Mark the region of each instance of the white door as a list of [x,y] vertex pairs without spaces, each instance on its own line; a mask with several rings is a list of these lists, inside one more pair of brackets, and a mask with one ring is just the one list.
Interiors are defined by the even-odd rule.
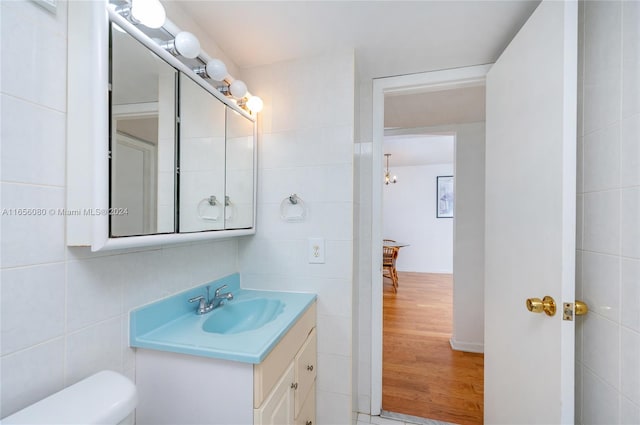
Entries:
[[[485,366],[485,423],[532,424],[573,423],[574,398],[574,322],[562,320],[562,302],[574,302],[575,208],[576,178],[577,38],[577,2],[557,2],[544,0],[491,69],[487,76],[486,201]],[[553,317],[528,312],[525,300],[533,297],[542,298],[546,295],[554,297],[559,310]]]

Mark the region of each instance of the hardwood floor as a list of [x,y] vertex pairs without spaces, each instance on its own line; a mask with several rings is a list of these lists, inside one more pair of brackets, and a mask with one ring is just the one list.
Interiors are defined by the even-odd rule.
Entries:
[[394,293],[390,281],[384,278],[383,335],[383,387],[382,408],[388,411],[465,425],[479,424],[483,423],[483,355],[452,350],[449,343],[452,331],[452,275],[400,272],[398,292]]

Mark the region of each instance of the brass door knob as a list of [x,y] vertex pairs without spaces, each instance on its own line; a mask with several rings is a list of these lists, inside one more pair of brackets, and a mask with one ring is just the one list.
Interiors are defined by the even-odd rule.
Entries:
[[554,316],[556,312],[556,304],[554,299],[550,296],[545,296],[542,300],[538,298],[531,298],[527,299],[526,303],[527,309],[531,312],[536,313],[540,313],[544,311],[545,314],[549,316]]
[[582,301],[576,300],[575,303],[575,315],[578,316],[584,315],[588,313],[588,307],[586,303]]

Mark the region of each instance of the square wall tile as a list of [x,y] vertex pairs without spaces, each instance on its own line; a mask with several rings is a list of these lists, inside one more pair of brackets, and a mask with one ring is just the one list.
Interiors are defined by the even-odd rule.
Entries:
[[584,400],[582,410],[582,424],[587,425],[618,424],[620,419],[619,404],[619,393],[611,386],[600,379],[590,371],[585,369],[583,380],[583,386]]
[[2,339],[1,343],[2,355],[26,348],[63,335],[65,328],[65,263],[60,263],[2,270],[0,279],[1,321]]
[[640,187],[623,189],[621,193],[621,220],[622,236],[621,234],[622,255],[626,257],[631,257],[640,259]]
[[636,1],[622,1],[622,44],[623,48],[622,57],[622,116],[640,113],[640,27],[637,22],[640,22],[640,4]]
[[584,136],[583,141],[583,153],[584,157],[583,174],[583,188],[585,192],[599,191],[609,189],[618,188],[620,184],[620,128],[619,124],[615,124],[603,129],[597,130]]
[[575,424],[582,424],[583,389],[582,383],[583,375],[583,369],[581,363],[576,363],[575,368],[574,395],[575,393],[574,414],[574,420]]
[[620,159],[621,177],[621,183],[623,187],[640,185],[640,113],[621,120],[621,155]]
[[583,256],[584,252],[577,250],[575,254],[576,267],[575,270],[575,298],[582,300],[583,298]]
[[324,316],[318,315],[317,331],[318,333],[318,353],[331,354],[351,357],[351,346],[352,342],[351,331],[351,319],[337,316]]
[[123,283],[131,271],[131,264],[126,261],[125,256],[116,255],[106,257],[68,262],[67,293],[67,321],[68,331],[74,331],[120,315],[123,311]]
[[60,112],[33,104],[5,94],[1,95],[2,126],[0,138],[2,145],[1,180],[6,181],[61,186],[65,184],[66,123],[65,114]]
[[584,59],[584,134],[587,135],[593,131],[601,129],[618,120],[620,116],[622,54],[621,45],[621,2],[586,2],[585,6]]
[[588,304],[591,311],[596,312],[602,316],[614,321],[619,322],[620,318],[620,278],[621,274],[619,257],[588,252],[583,252],[582,257],[582,296],[584,300]]
[[65,381],[66,385],[71,385],[97,372],[106,369],[122,372],[123,368],[122,325],[120,316],[112,319],[70,334],[66,337],[66,362],[65,366],[66,374]]
[[618,255],[620,251],[620,190],[611,191],[588,193],[584,193],[584,207],[583,226],[584,230],[583,241],[583,250]]
[[640,260],[624,259],[623,257],[621,268],[621,289],[622,293],[621,320],[622,325],[634,330],[640,333]]
[[622,399],[621,412],[621,424],[626,425],[635,425],[640,424],[640,405],[633,403],[627,399],[623,397]]
[[[597,314],[593,313],[586,316],[583,325],[583,363],[587,367],[601,379],[605,381],[616,390],[619,386],[620,362],[620,346],[619,342],[620,334],[620,328],[618,324],[602,317]],[[585,380],[585,392],[588,385]],[[588,415],[585,415],[585,420],[587,420]]]
[[64,338],[59,338],[23,351],[2,357],[0,361],[0,369],[2,373],[2,384],[0,388],[0,417],[4,417],[14,413],[64,388]]
[[621,388],[622,394],[636,404],[640,404],[640,333],[623,328],[622,327],[621,334]]
[[318,424],[334,425],[351,423],[352,411],[351,396],[330,392],[317,390],[316,415]]
[[[11,213],[2,217],[1,228],[1,255],[0,262],[3,268],[64,261],[65,257],[65,219],[63,215],[58,215],[57,211],[65,208],[65,193],[64,188],[42,187],[18,184],[1,183],[1,199],[2,209]],[[35,216],[28,212],[36,212]],[[25,211],[26,215],[20,214]]]
[[580,250],[583,249],[583,240],[584,228],[583,224],[584,202],[584,194],[577,194],[576,199],[576,249]]
[[318,374],[317,387],[318,391],[324,391],[338,393],[346,395],[350,395],[352,391],[351,372],[351,358],[345,356],[341,356],[322,353],[318,355],[318,370],[323,372]]
[[[32,2],[26,1],[2,1],[0,49],[4,58],[20,58],[20,60],[3,60],[1,66],[1,84],[2,92],[63,112],[66,110],[67,43],[66,36],[67,23],[66,2],[58,1],[58,12],[54,15]],[[61,83],[52,84],[52,81]]]

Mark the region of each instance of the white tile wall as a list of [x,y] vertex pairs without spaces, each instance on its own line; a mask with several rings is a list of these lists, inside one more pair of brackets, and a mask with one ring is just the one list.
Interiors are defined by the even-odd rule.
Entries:
[[[354,55],[349,51],[244,70],[243,75],[253,93],[260,95],[265,103],[265,113],[259,117],[259,171],[257,233],[253,238],[242,238],[239,247],[239,258],[243,287],[314,292],[318,294],[318,350],[319,354],[317,407],[319,424],[346,424],[351,422],[352,402],[352,301],[354,225],[353,220],[353,150]],[[308,208],[305,222],[287,222],[280,219],[280,203],[293,192],[302,198]],[[310,237],[325,237],[326,259],[325,264],[308,264],[307,245]]]
[[640,9],[637,2],[615,1],[586,1],[580,3],[581,29],[582,96],[580,139],[578,155],[578,168],[583,185],[578,187],[577,292],[590,306],[589,315],[578,319],[576,341],[576,424],[635,424],[640,422],[640,247],[640,72],[640,32],[638,24]]
[[0,356],[0,417],[6,416],[101,369],[110,368],[133,377],[135,365],[133,350],[128,348],[128,311],[135,307],[238,271],[236,240],[153,248],[91,253],[88,248],[69,248],[65,246],[65,217],[49,212],[65,207],[66,61],[67,2],[59,0],[56,15],[52,14],[30,1],[0,1],[0,47],[2,52],[0,97],[1,105],[1,209],[44,208],[44,215],[1,215],[0,277],[1,341]]

